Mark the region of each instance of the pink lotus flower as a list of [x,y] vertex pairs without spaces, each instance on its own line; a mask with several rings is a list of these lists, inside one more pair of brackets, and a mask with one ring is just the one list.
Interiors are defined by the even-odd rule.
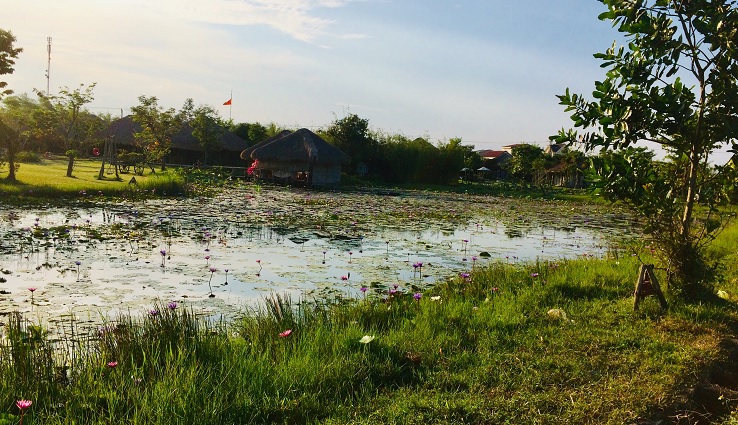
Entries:
[[292,333],[292,329],[288,329],[284,331],[280,333],[279,332],[279,337],[285,338],[290,336]]
[[27,289],[29,290],[29,291],[33,293],[34,292],[35,292],[37,288],[31,287]]
[[30,400],[21,399],[16,401],[16,406],[21,410],[25,410],[29,408],[32,404],[32,401]]
[[118,363],[117,361],[110,361],[112,362],[108,362],[107,365],[108,367],[113,368],[117,367]]
[[16,401],[16,405],[20,410],[21,415],[19,424],[22,425],[23,423],[23,418],[25,414],[26,409],[27,409],[31,406],[32,402],[33,401],[29,400],[22,399]]

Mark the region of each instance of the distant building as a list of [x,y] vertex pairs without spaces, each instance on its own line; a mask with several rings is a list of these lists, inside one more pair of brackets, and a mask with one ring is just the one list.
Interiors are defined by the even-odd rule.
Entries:
[[551,144],[547,145],[544,151],[545,154],[550,156],[553,157],[553,156],[565,154],[568,150],[568,148],[566,144],[560,143],[558,144]]
[[485,177],[492,179],[506,179],[508,175],[505,169],[504,164],[512,158],[511,153],[505,150],[480,150],[482,151],[477,151],[478,155],[482,158],[484,166],[490,170],[485,173]]
[[513,144],[502,146],[502,151],[504,151],[510,154],[512,154],[512,152],[514,148],[526,145],[525,143],[519,143],[517,144]]
[[568,164],[562,162],[546,170],[543,183],[553,186],[573,188],[581,188],[585,186],[584,170],[588,167],[586,162],[579,164]]

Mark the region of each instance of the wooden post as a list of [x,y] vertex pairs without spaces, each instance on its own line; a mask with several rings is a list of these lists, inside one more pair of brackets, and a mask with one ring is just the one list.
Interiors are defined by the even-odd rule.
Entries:
[[642,264],[639,269],[638,278],[635,285],[634,298],[634,310],[637,310],[640,303],[646,296],[653,295],[657,296],[663,310],[667,309],[668,305],[654,273],[654,264]]

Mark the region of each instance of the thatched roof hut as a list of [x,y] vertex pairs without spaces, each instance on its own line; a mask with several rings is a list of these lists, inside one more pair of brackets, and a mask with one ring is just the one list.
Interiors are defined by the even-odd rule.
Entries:
[[241,158],[247,160],[255,160],[255,165],[252,170],[254,176],[261,179],[304,184],[310,186],[333,185],[340,183],[341,167],[349,164],[351,160],[349,156],[337,148],[329,144],[319,136],[308,129],[303,128],[294,132],[288,133],[283,132],[245,150],[241,154]]
[[241,159],[246,161],[250,161],[251,159],[250,155],[254,150],[292,133],[292,131],[288,130],[284,130],[268,138],[249,147],[242,151],[240,155]]
[[[189,124],[185,123],[180,130],[172,137],[171,152],[166,160],[170,163],[188,164],[201,161],[204,156],[204,150],[197,138],[192,135],[193,129]],[[238,159],[236,153],[240,152],[246,147],[247,143],[235,134],[224,129],[217,152],[212,152],[208,154],[209,162],[221,165],[228,165],[239,166],[243,165]],[[142,127],[134,121],[132,116],[128,115],[111,123],[102,135],[113,138],[119,149],[132,150],[137,147],[134,134],[141,131]]]

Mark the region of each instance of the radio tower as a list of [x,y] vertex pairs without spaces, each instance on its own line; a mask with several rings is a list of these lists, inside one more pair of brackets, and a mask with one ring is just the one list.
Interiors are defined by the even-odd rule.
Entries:
[[47,82],[47,96],[51,95],[50,94],[50,70],[51,52],[51,48],[52,38],[51,37],[47,37],[47,48],[48,58],[46,74]]

